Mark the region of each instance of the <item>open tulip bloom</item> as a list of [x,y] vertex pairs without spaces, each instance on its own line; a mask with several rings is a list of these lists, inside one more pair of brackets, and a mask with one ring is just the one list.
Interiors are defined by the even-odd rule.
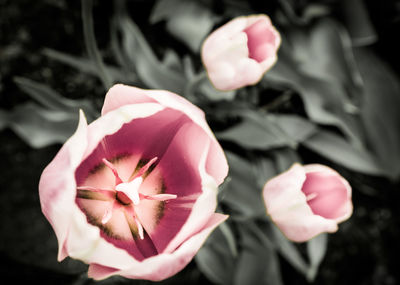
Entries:
[[252,15],[245,17],[239,17],[232,20],[219,28],[209,35],[203,44],[201,53],[202,59],[210,80],[217,89],[225,91],[237,89],[244,86],[256,84],[261,78],[264,73],[273,66],[277,59],[277,51],[281,42],[281,38],[278,32],[273,26],[268,16],[264,15]]
[[285,235],[289,239],[296,242],[303,242],[308,240],[321,233],[326,232],[332,233],[338,231],[338,224],[351,216],[353,208],[351,198],[351,188],[348,182],[335,171],[328,167],[322,165],[314,164],[306,165],[294,164],[289,170],[269,180],[264,187],[263,194],[267,212],[273,221]]
[[45,169],[40,179],[39,190],[42,210],[56,233],[59,245],[58,260],[62,260],[67,256],[89,263],[89,276],[95,279],[102,279],[112,275],[120,275],[130,278],[161,280],[171,276],[188,264],[211,231],[226,219],[226,215],[215,213],[217,189],[227,174],[228,168],[224,153],[207,125],[202,111],[184,99],[168,91],[142,89],[116,84],[106,95],[101,117],[88,126],[82,112],[79,125],[75,133],[64,145],[54,159]]

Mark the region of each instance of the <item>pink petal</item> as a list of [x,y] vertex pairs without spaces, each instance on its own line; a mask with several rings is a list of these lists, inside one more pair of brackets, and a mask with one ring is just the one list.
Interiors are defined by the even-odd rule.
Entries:
[[[207,163],[207,170],[220,184],[226,176],[228,171],[228,167],[227,162],[221,147],[215,138],[206,121],[203,111],[182,97],[168,91],[160,90],[146,90],[120,84],[116,84],[107,93],[101,114],[105,114],[125,104],[130,104],[146,102],[156,102],[165,107],[171,108],[174,110],[167,110],[159,117],[153,119],[147,118],[148,123],[143,126],[143,131],[137,130],[140,133],[146,130],[146,136],[143,140],[143,148],[153,149],[161,144],[159,143],[155,146],[148,143],[154,141],[151,137],[157,136],[156,142],[162,139],[167,141],[170,135],[174,135],[176,131],[183,123],[187,122],[188,118],[198,125],[208,134],[212,141],[211,152],[216,156],[211,157]],[[186,114],[176,122],[180,124],[171,123],[177,119],[178,114]],[[144,156],[154,158],[156,155],[149,153]],[[125,142],[128,146],[132,144],[132,139]],[[136,136],[131,136],[134,140],[143,139]],[[174,120],[170,119],[174,116]],[[126,138],[130,137],[127,134]]]
[[298,164],[294,164],[288,171],[284,172],[268,181],[265,185],[263,192],[264,200],[268,214],[272,217],[276,217],[280,215],[285,215],[290,209],[295,208],[299,205],[305,204],[307,206],[303,209],[306,215],[313,214],[306,202],[306,198],[303,192],[301,192],[301,188],[306,178],[304,168]]
[[271,23],[264,18],[261,18],[254,23],[247,27],[244,31],[247,35],[248,39],[247,45],[249,50],[249,57],[254,59],[258,62],[262,62],[269,56],[273,56],[275,52],[275,34],[271,30]]
[[[177,132],[174,138],[156,168],[161,172],[165,189],[163,193],[168,194],[176,194],[178,198],[173,200],[169,200],[164,204],[163,215],[157,226],[150,226],[148,222],[143,222],[145,227],[152,239],[158,251],[163,252],[168,243],[175,237],[190,214],[191,209],[186,206],[182,207],[181,197],[182,198],[196,194],[200,196],[202,183],[198,170],[199,161],[205,149],[206,144],[210,139],[198,125],[191,123],[187,123]],[[137,211],[140,219],[150,221],[155,219],[148,219],[149,215],[147,212],[149,208],[147,204],[140,204]]]
[[165,107],[174,109],[186,114],[190,117],[197,117],[204,120],[204,115],[203,111],[182,97],[168,91],[162,90],[147,90],[121,84],[117,84],[110,88],[106,95],[104,104],[102,110],[102,115],[103,115],[122,106],[131,104],[146,103],[158,103]]
[[[218,186],[212,176],[207,173],[205,167],[206,162],[206,158],[210,148],[210,141],[208,141],[201,156],[200,160],[198,164],[198,169],[202,181],[201,185],[202,187],[202,191],[201,195],[197,198],[191,209],[190,215],[187,220],[183,226],[173,239],[168,245],[164,252],[170,252],[174,251],[177,247],[181,243],[188,238],[195,232],[202,228],[208,219],[209,216],[213,215],[217,205],[217,196]],[[173,201],[179,200],[178,198]],[[188,196],[189,199],[192,196]]]
[[[108,181],[113,181],[112,172],[106,173],[102,172],[98,167],[104,157],[108,158],[116,167],[119,174],[124,181],[129,180],[139,160],[145,158],[150,159],[156,157],[161,157],[169,145],[176,132],[179,130],[180,126],[189,121],[187,117],[174,110],[167,109],[145,118],[138,118],[124,124],[117,131],[110,135],[99,138],[98,144],[92,150],[80,166],[76,174],[76,178],[78,185],[88,185],[84,180],[97,173],[93,173],[93,169],[97,169],[99,173],[95,180],[101,182],[104,178]],[[96,125],[92,127],[93,123],[89,126],[89,130],[94,136],[96,132],[105,132],[101,125]],[[113,111],[98,119],[95,123],[103,118],[108,118],[112,120]],[[108,187],[114,187],[116,184],[112,184]],[[117,161],[113,161],[114,158],[118,158]]]
[[[105,115],[92,122],[88,127],[88,132],[87,136],[88,140],[88,144],[82,161],[85,161],[85,166],[81,166],[76,176],[77,182],[80,185],[87,176],[90,171],[101,163],[103,158],[110,160],[122,154],[117,152],[122,148],[115,148],[110,142],[107,138],[114,138],[114,134],[118,132],[121,134],[123,127],[137,121],[146,121],[150,116],[150,118],[162,111],[163,107],[158,104],[150,103],[146,103],[144,104],[130,105],[124,106]],[[126,148],[121,149],[124,151],[130,147],[127,143],[123,144],[121,141],[120,145]],[[91,156],[90,160],[87,158]],[[118,137],[119,140],[122,137]]]
[[193,258],[208,236],[214,228],[227,219],[228,216],[217,214],[213,214],[199,231],[195,233],[178,247],[174,252],[161,254],[144,260],[125,270],[119,270],[115,268],[105,266],[98,264],[91,264],[88,273],[90,277],[98,280],[106,278],[112,275],[118,274],[128,278],[139,279],[145,279],[155,281],[159,281],[167,278],[175,274],[184,268]]
[[290,240],[297,242],[304,242],[309,240],[319,234],[327,232],[330,233],[336,232],[338,229],[337,223],[333,220],[326,219],[320,216],[316,215],[304,215],[300,209],[299,211],[294,211],[290,215],[278,217],[274,219],[275,223],[285,236]]
[[[332,176],[338,178],[337,173],[330,169],[326,167],[317,165],[303,166],[295,164],[287,171],[273,178],[266,183],[263,191],[264,199],[268,214],[270,214],[271,218],[288,239],[298,242],[304,242],[323,232],[335,232],[338,228],[337,224],[340,220],[336,219],[336,213],[342,213],[344,209],[348,210],[349,203],[348,188],[342,186],[344,179],[340,178],[339,184],[331,179]],[[329,196],[336,198],[329,202],[323,197],[326,193],[325,188],[329,194],[332,190],[336,193],[338,184],[339,186],[338,193]],[[333,218],[321,215],[326,210],[330,215],[335,214]],[[321,208],[321,204],[329,210]],[[324,173],[321,174],[321,168],[324,169]],[[314,206],[319,211],[314,211]],[[325,170],[329,169],[329,173]]]
[[307,195],[311,193],[315,193],[316,197],[310,201],[308,203],[314,213],[329,219],[333,219],[340,222],[349,217],[352,213],[351,188],[347,181],[335,171],[325,166],[314,164],[314,165],[305,165],[306,175],[306,180],[303,186],[302,191]]
[[58,259],[63,260],[68,254],[65,249],[64,243],[67,237],[71,221],[71,215],[72,209],[75,205],[76,188],[74,176],[75,169],[80,163],[86,147],[87,141],[87,124],[83,113],[81,110],[79,123],[78,127],[74,135],[65,143],[51,163],[46,167],[41,176],[39,184],[39,192],[41,207],[44,214],[51,224],[57,236],[59,246]]

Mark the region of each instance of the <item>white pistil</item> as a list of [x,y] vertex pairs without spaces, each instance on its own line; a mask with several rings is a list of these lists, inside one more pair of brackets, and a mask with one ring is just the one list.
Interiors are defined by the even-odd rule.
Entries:
[[136,215],[135,214],[134,218],[138,231],[140,239],[142,239],[143,241],[144,237],[144,232],[143,227],[139,221]]
[[134,205],[138,205],[140,201],[139,194],[139,189],[143,181],[143,177],[138,177],[129,182],[123,183],[121,183],[116,186],[116,190],[122,192],[131,199]]
[[[123,204],[125,209],[133,218],[137,228],[137,232],[142,241],[144,238],[144,229],[138,217],[135,212],[135,206],[139,205],[141,199],[160,201],[165,201],[178,198],[176,194],[161,194],[145,195],[138,192],[143,182],[143,176],[157,160],[159,158],[155,157],[147,162],[136,174],[132,175],[129,182],[125,182],[121,179],[115,166],[111,162],[104,158],[102,160],[106,167],[110,169],[115,177],[115,189],[105,189],[89,186],[78,186],[76,190],[84,190],[104,194],[110,201],[110,206],[106,209],[101,221],[103,225],[107,224],[111,219],[115,209],[121,206],[119,203]],[[121,192],[121,197],[118,197],[118,192]],[[133,204],[129,205],[131,201]],[[117,200],[123,198],[123,200]]]

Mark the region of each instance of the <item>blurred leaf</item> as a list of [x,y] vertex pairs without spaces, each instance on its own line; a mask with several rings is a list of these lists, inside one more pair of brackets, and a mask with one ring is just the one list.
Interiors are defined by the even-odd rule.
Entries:
[[181,61],[180,63],[180,58],[178,54],[172,49],[167,49],[165,52],[165,54],[162,63],[165,67],[169,69],[173,69],[179,72],[181,72],[183,71],[183,67]]
[[[242,249],[239,255],[235,271],[233,284],[253,284],[278,285],[283,284],[282,282],[278,257],[271,243],[266,241],[268,237],[258,229],[248,228],[249,223],[238,227],[240,232]],[[257,230],[256,234],[253,230]],[[250,224],[252,225],[257,226],[254,224]]]
[[378,37],[369,17],[367,8],[363,0],[349,0],[344,2],[341,2],[342,6],[341,6],[344,18],[344,22],[348,30],[354,46],[363,46],[372,44],[377,41]]
[[237,255],[237,246],[235,237],[233,232],[229,225],[225,222],[226,223],[222,223],[219,227],[220,230],[224,236],[226,240],[228,246],[230,250],[233,257],[236,257]]
[[284,148],[282,149],[278,149],[273,151],[272,155],[274,158],[275,166],[277,170],[277,173],[280,173],[289,169],[295,162],[301,163],[301,158],[300,158],[298,153],[294,150],[289,148]]
[[327,17],[331,12],[331,8],[328,6],[323,4],[317,3],[308,3],[302,12],[301,18],[302,18],[305,23],[308,23],[315,19],[323,17]]
[[208,279],[217,284],[231,284],[234,270],[235,258],[232,254],[227,243],[224,235],[221,230],[217,227],[208,238],[203,246],[196,255],[195,258],[196,263],[200,270],[206,275]]
[[165,89],[182,95],[185,85],[185,79],[183,73],[177,71],[168,67],[160,62],[154,53],[140,30],[134,22],[124,14],[119,15],[117,14],[115,18],[122,33],[122,37],[123,49],[132,66],[134,66],[139,78],[146,84],[148,88],[157,89]]
[[358,118],[354,115],[358,109],[356,105],[360,100],[360,93],[362,82],[353,57],[350,39],[344,30],[333,20],[321,19],[308,28],[291,28],[283,34],[283,42],[279,54],[279,59],[277,63],[265,76],[265,80],[271,84],[282,85],[292,88],[300,94],[304,102],[306,111],[311,120],[317,123],[339,127],[352,141],[361,144],[363,138],[362,129]]
[[317,128],[315,124],[301,117],[296,115],[286,114],[272,114],[268,117],[274,122],[290,137],[295,141],[299,143],[305,140],[316,132]]
[[334,133],[320,129],[318,132],[302,143],[306,146],[306,147],[319,154],[351,170],[372,175],[383,175],[384,173],[372,155],[366,150],[352,145],[342,137]]
[[0,110],[0,131],[7,127],[9,118],[8,113],[6,111]]
[[328,241],[328,235],[324,233],[317,236],[307,242],[307,251],[310,262],[310,267],[307,274],[307,279],[312,282],[315,278],[317,274],[319,266],[323,259],[326,253]]
[[268,235],[271,239],[271,241],[275,246],[281,255],[297,270],[302,274],[307,275],[309,268],[308,264],[301,255],[296,246],[283,235],[281,231],[277,228],[275,224],[271,224],[268,229]]
[[10,128],[27,143],[32,147],[39,148],[56,143],[64,143],[67,138],[71,136],[76,128],[78,121],[78,111],[74,114],[56,110],[51,110],[45,109],[31,102],[16,106],[9,114],[8,112],[8,117],[7,126]]
[[221,91],[216,89],[211,83],[207,76],[207,74],[205,71],[195,74],[191,61],[187,61],[188,63],[186,67],[187,70],[185,72],[188,76],[188,80],[185,89],[185,93],[184,91],[185,96],[189,98],[193,98],[192,101],[195,102],[204,98],[208,99],[205,101],[211,101],[215,102],[220,101],[232,101],[235,97],[237,90],[225,91]]
[[242,121],[236,125],[224,131],[216,133],[216,135],[219,139],[232,141],[245,148],[250,149],[268,149],[285,146],[296,147],[296,143],[281,130],[278,125],[268,118],[268,116],[255,112],[250,111],[240,114]]
[[158,0],[155,6],[150,17],[150,22],[154,24],[162,20],[167,20],[167,29],[170,33],[183,42],[194,52],[199,52],[202,41],[210,31],[218,18],[211,13],[209,9],[197,1],[179,0]]
[[400,177],[400,114],[399,110],[400,102],[400,86],[399,79],[391,69],[379,58],[373,53],[365,48],[356,48],[355,52],[357,63],[364,79],[364,95],[362,104],[361,115],[370,146],[373,152],[378,158],[385,170],[385,174],[392,178]]
[[[68,65],[77,69],[83,72],[93,75],[98,75],[98,71],[96,66],[91,60],[79,57],[72,56],[61,52],[50,49],[44,49],[43,54],[53,59]],[[137,77],[135,73],[131,72],[127,72],[114,67],[109,66],[105,66],[113,81],[117,82],[134,83],[137,81]]]
[[[258,189],[263,189],[263,188],[267,181],[277,174],[277,172],[274,163],[271,159],[267,158],[258,157],[253,159],[252,168],[253,172],[256,177],[256,181],[258,186]],[[280,150],[274,150],[273,153],[274,153]]]
[[206,77],[206,80],[203,80],[200,85],[198,89],[200,89],[198,91],[202,93],[204,95],[211,101],[218,101],[225,100],[230,101],[234,99],[236,94],[236,90],[226,91],[221,91],[216,89]]
[[88,100],[84,99],[78,100],[74,100],[68,99],[62,96],[57,92],[44,84],[38,83],[29,79],[21,77],[14,77],[14,81],[18,86],[20,88],[34,99],[40,103],[45,107],[51,110],[58,111],[61,113],[73,113],[73,117],[77,114],[79,109],[83,110],[90,121],[98,116],[98,111],[95,110],[92,103]]
[[105,89],[107,90],[113,85],[113,81],[107,70],[104,65],[100,52],[97,46],[94,30],[93,15],[93,0],[82,0],[81,2],[82,8],[82,12],[81,12],[83,24],[83,31],[85,44],[89,57],[95,65],[98,72],[98,75],[101,80],[103,84]]
[[254,217],[265,217],[265,207],[262,198],[262,188],[257,184],[257,180],[254,173],[252,164],[238,156],[230,152],[226,152],[229,165],[230,165],[229,176],[231,180],[226,189],[222,198],[222,202],[227,204],[233,212],[232,215],[236,215],[243,218]]

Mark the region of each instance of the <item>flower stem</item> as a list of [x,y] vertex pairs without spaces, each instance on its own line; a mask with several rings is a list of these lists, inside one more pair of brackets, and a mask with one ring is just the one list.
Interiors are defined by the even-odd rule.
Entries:
[[98,70],[99,76],[104,86],[107,90],[112,86],[113,82],[111,77],[106,69],[99,51],[97,46],[94,32],[94,28],[92,11],[93,1],[91,0],[82,0],[82,13],[83,29],[84,39],[86,47],[89,57],[95,64]]

